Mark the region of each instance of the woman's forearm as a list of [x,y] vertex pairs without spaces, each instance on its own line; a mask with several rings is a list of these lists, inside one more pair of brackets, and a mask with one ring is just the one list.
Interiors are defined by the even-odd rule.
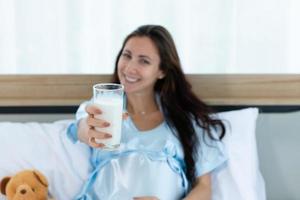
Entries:
[[208,174],[202,176],[197,179],[197,182],[195,186],[184,199],[185,200],[210,200],[211,198],[211,184],[210,175]]
[[193,188],[190,192],[184,199],[185,200],[210,200],[211,198],[211,193],[210,189],[204,187],[201,187],[197,188]]

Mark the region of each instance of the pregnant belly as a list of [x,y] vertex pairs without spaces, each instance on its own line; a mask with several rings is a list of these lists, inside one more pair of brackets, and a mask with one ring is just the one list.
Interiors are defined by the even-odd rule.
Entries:
[[181,176],[171,169],[169,165],[166,161],[158,161],[150,159],[146,154],[133,153],[131,154],[113,159],[99,171],[93,188],[93,194],[97,199],[112,200],[131,200],[135,197],[142,196],[155,196],[162,200],[173,200],[180,199],[184,193],[184,189],[182,185],[182,180]]

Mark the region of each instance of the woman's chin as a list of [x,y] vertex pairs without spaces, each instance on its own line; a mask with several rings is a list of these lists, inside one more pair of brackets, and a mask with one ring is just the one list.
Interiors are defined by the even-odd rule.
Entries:
[[135,91],[139,89],[137,87],[138,85],[134,83],[130,83],[126,82],[122,84],[124,85],[124,90],[126,93],[130,93]]
[[124,89],[125,93],[130,94],[130,93],[134,93],[135,92],[135,88],[127,85],[124,85]]
[[137,94],[144,93],[144,90],[140,88],[132,87],[128,87],[124,86],[124,90],[126,94]]

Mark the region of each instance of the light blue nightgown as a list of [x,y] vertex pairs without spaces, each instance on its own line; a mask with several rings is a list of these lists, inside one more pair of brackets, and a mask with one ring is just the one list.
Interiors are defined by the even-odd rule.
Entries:
[[[177,200],[182,198],[187,192],[189,186],[184,171],[185,167],[182,147],[178,139],[176,138],[167,124],[163,122],[152,130],[144,131],[139,131],[129,116],[126,120],[123,120],[121,145],[117,151],[109,151],[98,149],[91,149],[91,162],[93,170],[81,191],[77,195],[76,199],[85,200],[131,200],[135,197],[142,196],[155,196],[162,200]],[[194,123],[194,126],[199,139],[200,147],[198,153],[198,159],[196,162],[196,175],[197,177],[209,172],[223,165],[226,161],[227,157],[222,143],[208,138],[207,134],[203,134],[203,130]],[[77,122],[70,125],[67,133],[70,139],[74,142],[78,141],[77,136]],[[84,102],[79,108],[76,114],[76,119],[78,120],[86,116],[85,107],[88,102]]]

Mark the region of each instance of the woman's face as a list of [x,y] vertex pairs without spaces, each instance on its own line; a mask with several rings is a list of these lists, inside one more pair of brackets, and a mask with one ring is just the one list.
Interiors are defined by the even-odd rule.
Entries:
[[160,59],[158,50],[155,45],[150,38],[146,37],[131,37],[125,45],[118,62],[118,76],[120,81],[124,86],[125,91],[127,94],[132,93],[144,93],[153,92],[155,84],[158,79],[163,77],[163,72],[159,69]]

